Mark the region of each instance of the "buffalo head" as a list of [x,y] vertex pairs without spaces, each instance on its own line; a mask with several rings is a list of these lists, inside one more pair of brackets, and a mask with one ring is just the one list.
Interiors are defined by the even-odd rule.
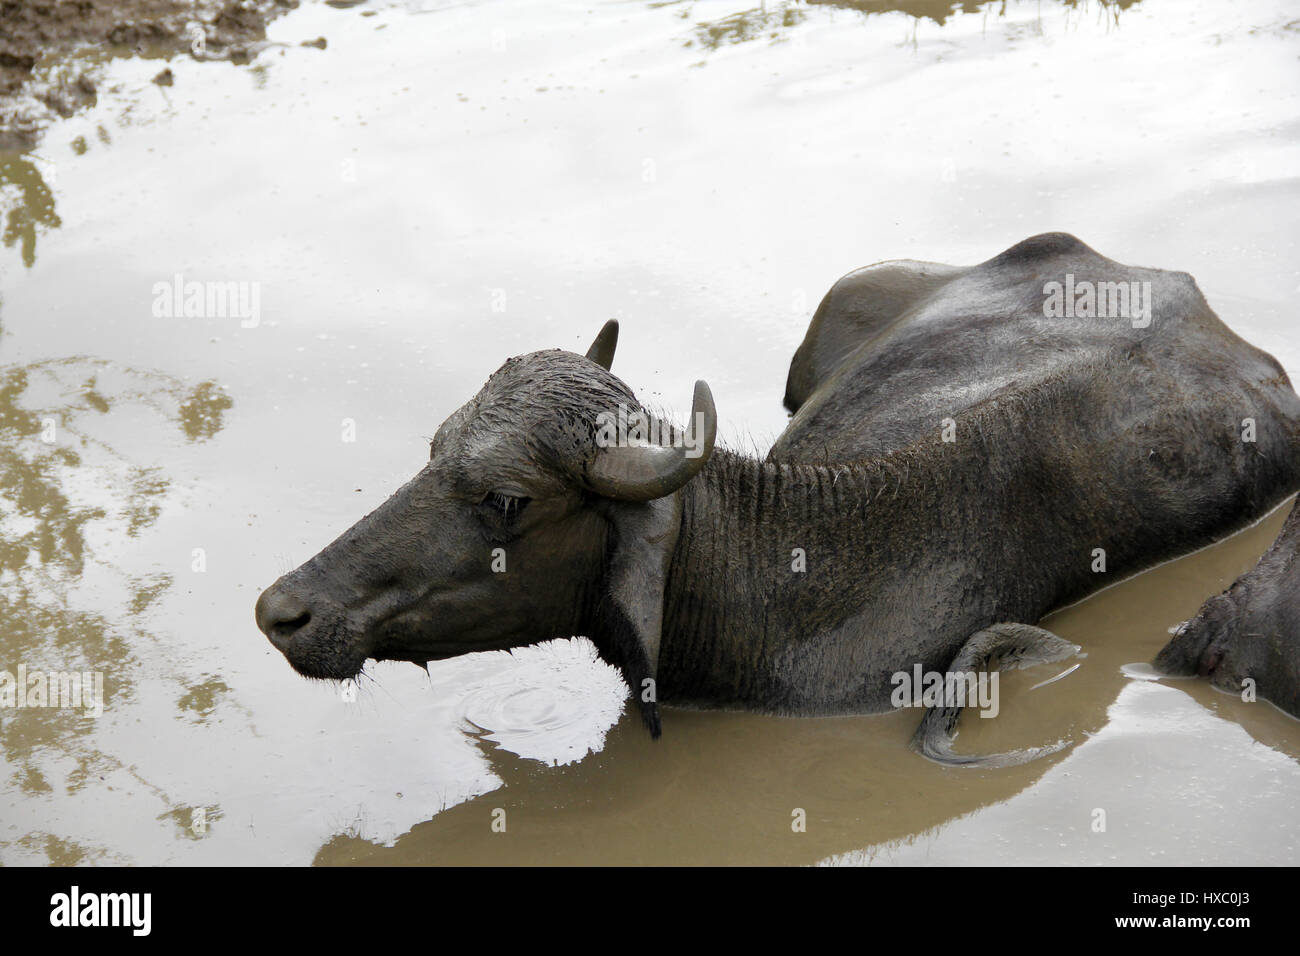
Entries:
[[651,731],[658,734],[658,710],[640,686],[656,674],[665,579],[680,525],[679,491],[709,460],[716,429],[716,412],[706,383],[696,383],[691,427],[684,431],[662,426],[645,413],[628,387],[610,372],[619,327],[611,320],[585,356],[559,350],[536,352],[508,360],[472,399],[437,428],[428,462],[407,484],[314,557],[267,589],[256,602],[256,623],[299,674],[320,679],[352,679],[368,659],[428,662],[477,651],[513,648],[563,636],[588,635],[637,693]]

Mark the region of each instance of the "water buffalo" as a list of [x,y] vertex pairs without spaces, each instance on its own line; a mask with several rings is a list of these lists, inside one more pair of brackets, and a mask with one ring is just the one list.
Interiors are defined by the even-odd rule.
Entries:
[[1157,669],[1173,676],[1207,676],[1217,688],[1236,693],[1251,693],[1268,700],[1294,716],[1300,717],[1300,507],[1294,506],[1277,539],[1255,567],[1235,581],[1226,591],[1209,599],[1161,651],[1154,662]]
[[[1300,486],[1300,402],[1277,362],[1228,331],[1187,274],[1131,267],[1104,258],[1070,235],[1031,237],[977,267],[959,268],[910,261],[879,264],[841,278],[822,303],[792,365],[785,399],[796,413],[765,461],[713,446],[717,418],[707,385],[697,382],[690,426],[660,444],[601,441],[602,430],[619,408],[641,410],[630,388],[610,372],[618,327],[608,324],[586,356],[553,349],[509,359],[435,434],[428,464],[384,504],[260,596],[257,624],[300,674],[317,678],[351,678],[369,658],[419,662],[583,634],[624,674],[652,734],[660,735],[659,700],[796,715],[884,712],[897,705],[898,674],[976,670],[1065,656],[1076,648],[1032,624],[1049,611],[1160,560],[1197,548],[1255,518]],[[959,709],[932,707],[914,744],[923,754],[950,763],[1010,762],[1033,753],[979,759],[954,755],[948,746]]]

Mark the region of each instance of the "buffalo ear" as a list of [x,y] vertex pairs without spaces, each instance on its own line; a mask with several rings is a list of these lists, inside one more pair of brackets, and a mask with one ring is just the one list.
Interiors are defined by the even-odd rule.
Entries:
[[593,641],[604,660],[621,670],[653,738],[659,738],[661,731],[656,685],[667,573],[680,528],[681,512],[680,498],[676,494],[643,503],[610,502],[609,518],[612,524],[602,599],[599,606]]

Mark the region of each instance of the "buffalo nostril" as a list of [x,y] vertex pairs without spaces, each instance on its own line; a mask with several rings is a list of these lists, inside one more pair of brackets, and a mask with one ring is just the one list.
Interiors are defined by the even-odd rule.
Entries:
[[289,620],[284,620],[276,622],[271,628],[279,635],[290,635],[304,626],[310,621],[311,617],[310,612],[303,612],[303,613]]
[[272,587],[262,594],[257,601],[255,612],[258,627],[279,650],[284,651],[295,634],[311,621],[311,613],[307,606],[301,601],[282,590]]

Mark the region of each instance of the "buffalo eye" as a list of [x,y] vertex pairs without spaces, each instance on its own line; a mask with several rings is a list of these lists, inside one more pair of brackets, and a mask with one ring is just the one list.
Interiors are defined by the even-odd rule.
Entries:
[[531,499],[527,497],[500,492],[491,492],[486,495],[481,504],[485,508],[507,522],[512,521],[520,515]]

